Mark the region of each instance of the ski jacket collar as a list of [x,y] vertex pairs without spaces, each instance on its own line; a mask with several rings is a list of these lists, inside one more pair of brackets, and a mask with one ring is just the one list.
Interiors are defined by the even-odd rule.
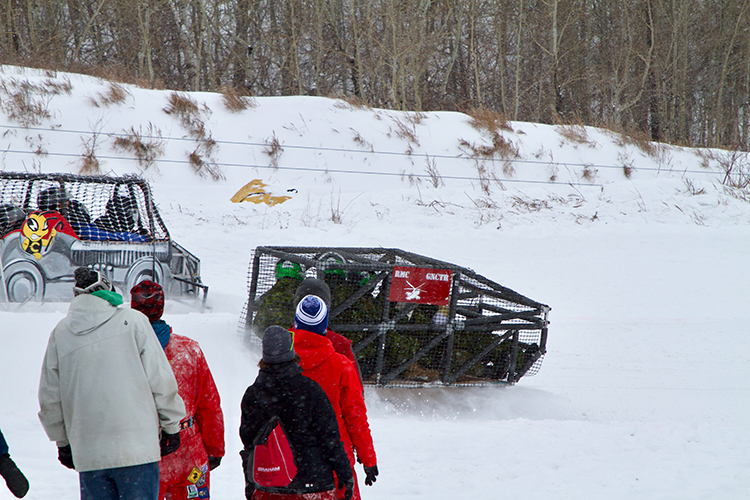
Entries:
[[119,305],[123,304],[123,296],[113,291],[103,290],[99,290],[91,293],[96,296],[105,300],[115,306],[119,306]]
[[71,301],[68,313],[63,321],[66,328],[72,333],[76,335],[86,335],[113,317],[118,310],[116,306],[104,299],[91,294],[82,294],[77,296]]
[[166,349],[171,337],[172,329],[165,321],[161,319],[150,323],[163,349]]
[[331,341],[326,337],[309,331],[298,329],[292,329],[294,342],[295,351],[300,354],[301,359],[300,364],[301,368],[305,371],[318,366],[328,359],[335,351]]

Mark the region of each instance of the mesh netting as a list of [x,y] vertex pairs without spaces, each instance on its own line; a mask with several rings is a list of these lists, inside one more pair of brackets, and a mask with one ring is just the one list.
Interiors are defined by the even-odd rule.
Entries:
[[[258,343],[264,329],[273,324],[292,326],[294,316],[294,294],[303,277],[315,277],[326,280],[331,290],[330,328],[351,339],[363,377],[368,384],[409,386],[430,384],[475,385],[517,381],[520,377],[536,373],[540,368],[546,345],[548,307],[492,282],[468,269],[396,249],[345,248],[257,247],[248,273],[249,299],[241,314],[240,329],[253,342]],[[451,271],[450,300],[446,305],[389,300],[395,267],[443,270]]]
[[20,227],[28,213],[56,211],[65,218],[80,239],[99,241],[167,241],[170,235],[151,203],[148,184],[136,178],[85,177],[61,174],[46,175],[0,172],[0,237]]

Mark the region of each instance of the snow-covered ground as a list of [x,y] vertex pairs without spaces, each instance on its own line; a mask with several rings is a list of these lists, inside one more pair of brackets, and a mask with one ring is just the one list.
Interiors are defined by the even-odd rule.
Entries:
[[[493,143],[489,132],[470,126],[468,116],[457,113],[412,114],[352,107],[342,100],[306,97],[262,98],[245,111],[228,112],[219,94],[193,94],[206,130],[217,144],[210,157],[225,178],[217,181],[195,175],[185,159],[198,145],[175,115],[165,113],[170,93],[125,86],[125,101],[107,105],[104,98],[113,89],[106,82],[79,76],[2,67],[0,147],[3,170],[78,171],[77,157],[96,135],[94,150],[105,174],[142,173],[151,182],[160,211],[174,239],[201,258],[203,280],[210,288],[204,313],[169,300],[164,317],[177,332],[199,340],[217,381],[226,420],[227,456],[212,477],[213,498],[243,498],[238,431],[240,398],[257,373],[257,355],[236,332],[245,297],[251,252],[258,245],[395,247],[469,267],[490,279],[552,307],[548,351],[539,373],[512,386],[477,388],[367,389],[366,397],[381,474],[373,487],[362,486],[364,499],[430,498],[523,499],[750,499],[750,330],[746,320],[749,285],[750,204],[728,194],[720,185],[727,153],[667,147],[644,148],[602,130],[517,123],[499,133],[519,152],[515,163],[471,158],[471,150]],[[39,369],[49,333],[66,311],[66,303],[0,305],[0,379],[3,385],[0,422],[14,459],[31,481],[30,499],[78,499],[77,474],[62,467],[36,416]],[[112,146],[115,135],[132,129],[161,140],[164,153],[147,170]],[[48,113],[27,126],[9,118],[8,97],[24,82]],[[242,186],[254,179],[261,179],[273,194],[292,198],[275,206],[229,201]],[[51,95],[48,90],[68,86],[70,90]],[[12,498],[1,486],[0,498]]]

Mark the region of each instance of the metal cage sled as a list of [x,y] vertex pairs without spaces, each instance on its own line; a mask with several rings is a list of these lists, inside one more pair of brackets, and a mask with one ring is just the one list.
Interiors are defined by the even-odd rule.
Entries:
[[381,386],[482,385],[517,382],[521,377],[536,374],[546,352],[549,306],[535,301],[460,266],[392,248],[256,247],[248,274],[249,297],[241,315],[239,329],[252,343],[259,344],[265,327],[275,324],[290,328],[294,317],[293,299],[297,287],[304,277],[324,279],[331,289],[329,328],[350,339],[365,383]]

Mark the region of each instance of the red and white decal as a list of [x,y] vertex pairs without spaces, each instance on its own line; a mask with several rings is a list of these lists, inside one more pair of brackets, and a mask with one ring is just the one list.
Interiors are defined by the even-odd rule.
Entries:
[[395,302],[411,302],[438,305],[448,305],[450,301],[450,295],[452,279],[452,270],[396,266],[391,277],[389,300]]

